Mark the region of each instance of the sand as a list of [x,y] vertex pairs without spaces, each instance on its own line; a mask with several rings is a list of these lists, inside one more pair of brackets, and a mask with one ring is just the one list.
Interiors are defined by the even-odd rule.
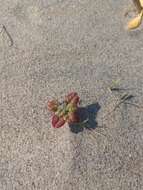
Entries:
[[[0,0],[0,104],[0,190],[139,190],[143,189],[143,109],[130,104],[122,104],[111,114],[110,114],[116,103],[124,93],[135,96],[127,102],[142,106],[143,98],[143,24],[139,29],[130,32],[125,29],[126,24],[130,17],[124,17],[124,12],[131,5],[131,1],[120,1],[110,0],[106,1],[94,0]],[[52,129],[50,114],[47,110],[47,101],[55,97],[61,99],[70,91],[77,91],[82,100],[81,106],[88,112],[91,120],[89,124],[93,130],[86,129],[82,130],[74,131],[67,126],[57,129]],[[124,89],[117,92],[108,90],[112,83],[112,81],[119,80],[119,87]]]

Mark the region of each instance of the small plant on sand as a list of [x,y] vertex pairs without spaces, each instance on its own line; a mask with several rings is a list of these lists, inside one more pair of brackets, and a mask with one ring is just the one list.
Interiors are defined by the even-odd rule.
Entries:
[[71,124],[75,123],[79,123],[80,120],[78,115],[77,112],[79,104],[80,99],[77,93],[75,92],[71,92],[73,93],[68,94],[63,101],[64,102],[60,102],[57,100],[52,100],[48,102],[48,109],[52,114],[52,126],[55,128],[59,128],[63,126],[64,126],[65,123]]

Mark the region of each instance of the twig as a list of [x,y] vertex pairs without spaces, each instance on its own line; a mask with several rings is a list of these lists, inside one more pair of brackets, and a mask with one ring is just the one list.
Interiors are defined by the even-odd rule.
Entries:
[[129,100],[135,96],[132,95],[124,94],[120,99],[120,100],[115,106],[113,109],[114,110],[112,110],[103,117],[102,120],[105,119],[106,119],[106,117],[110,115],[123,103],[125,103],[125,101]]
[[122,88],[114,87],[110,87],[111,91],[119,91],[117,92],[122,91],[132,90],[136,88]]
[[10,34],[7,30],[5,26],[6,25],[2,25],[2,29],[0,33],[3,31],[5,32],[8,37],[10,41],[9,47],[13,46],[14,43],[12,38]]
[[124,101],[120,101],[120,102],[116,104],[114,108],[103,117],[102,120],[106,119],[104,120],[108,119],[106,117],[112,114],[123,102]]
[[134,98],[134,96],[129,94],[124,94],[121,98],[121,100],[125,100],[123,101],[129,100],[133,98]]
[[140,109],[143,109],[143,106],[139,106],[138,104],[127,102],[123,103],[126,104],[128,104],[136,107]]
[[103,137],[103,135],[105,139],[106,138],[109,142],[109,138],[105,135],[101,133],[96,131],[97,130],[92,131],[94,130],[89,130],[91,136],[96,139],[96,135],[94,134],[97,134]]

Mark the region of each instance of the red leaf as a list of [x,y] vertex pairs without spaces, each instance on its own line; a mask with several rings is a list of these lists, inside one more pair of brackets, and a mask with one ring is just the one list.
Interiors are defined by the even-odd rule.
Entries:
[[52,118],[52,126],[55,128],[56,125],[59,120],[59,117],[56,115],[55,114]]
[[76,97],[75,95],[71,101],[71,104],[76,105],[78,104],[80,99],[78,95],[76,95]]
[[75,111],[74,113],[70,113],[69,116],[68,121],[66,121],[70,124],[74,123],[78,123],[80,120],[80,119],[77,113]]
[[77,97],[77,93],[76,92],[72,92],[70,93],[65,97],[65,101],[69,103],[76,95]]
[[58,101],[54,100],[50,101],[48,101],[48,109],[49,111],[53,111],[53,112],[57,111],[58,105],[59,105]]
[[56,122],[55,128],[59,128],[63,126],[65,123],[66,122],[62,116],[61,119],[60,117],[57,123]]

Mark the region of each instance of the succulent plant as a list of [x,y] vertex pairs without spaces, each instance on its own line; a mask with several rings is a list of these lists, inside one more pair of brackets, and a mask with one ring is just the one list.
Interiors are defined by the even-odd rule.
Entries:
[[52,125],[54,128],[58,128],[62,127],[66,123],[70,124],[77,123],[81,120],[80,119],[77,112],[79,104],[80,98],[76,92],[72,92],[65,96],[64,101],[60,103],[59,101],[55,100],[48,101],[48,109],[51,113],[52,111]]

